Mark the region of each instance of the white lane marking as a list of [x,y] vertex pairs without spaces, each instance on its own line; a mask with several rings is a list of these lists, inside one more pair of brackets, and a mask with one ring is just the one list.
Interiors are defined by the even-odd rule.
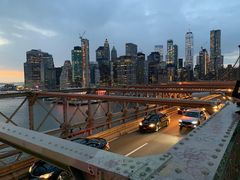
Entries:
[[109,142],[111,142],[116,140],[120,137],[115,137],[117,138],[114,138],[108,141]]
[[148,144],[149,143],[146,143],[137,148],[125,155],[126,157],[132,154],[142,148]]

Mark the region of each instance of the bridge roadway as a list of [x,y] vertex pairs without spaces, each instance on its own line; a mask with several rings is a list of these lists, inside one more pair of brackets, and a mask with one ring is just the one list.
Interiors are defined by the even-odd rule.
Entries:
[[[168,127],[165,127],[161,129],[157,132],[141,133],[138,131],[133,132],[120,137],[110,142],[111,151],[115,153],[131,157],[139,157],[149,155],[154,155],[164,153],[168,151],[174,145],[178,142],[184,137],[192,130],[184,128],[180,130],[178,125],[178,121],[182,115],[178,115],[176,111],[175,111],[171,113],[170,118],[171,121]],[[206,117],[209,117],[208,113]]]
[[[165,179],[220,179],[217,177],[233,177],[225,173],[225,168],[229,167],[226,162],[230,157],[232,162],[239,157],[239,145],[235,144],[238,149],[234,149],[235,151],[230,151],[234,142],[239,139],[239,115],[234,112],[240,109],[231,103],[228,103],[219,113],[215,114],[206,122],[191,132],[172,148],[163,154],[159,154],[154,156],[148,156],[137,158],[126,157],[118,155],[114,153],[99,150],[61,139],[32,131],[4,123],[0,123],[0,140],[8,144],[28,152],[56,164],[70,167],[75,175],[77,168],[86,174],[87,179],[99,178],[104,179]],[[235,171],[240,172],[236,168],[235,163],[230,166],[230,171]],[[230,153],[237,155],[229,157]]]
[[190,131],[189,129],[185,129],[179,130],[178,121],[181,116],[175,113],[170,117],[171,121],[169,126],[161,129],[157,132],[141,133],[138,131],[133,132],[120,137],[110,142],[111,151],[115,153],[127,156],[134,157],[139,157],[149,155],[164,153],[180,140]]

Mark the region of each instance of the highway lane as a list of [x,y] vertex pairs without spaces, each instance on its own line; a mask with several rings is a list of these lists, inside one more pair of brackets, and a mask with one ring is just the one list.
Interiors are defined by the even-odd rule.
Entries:
[[111,151],[122,155],[133,157],[138,157],[163,153],[167,151],[169,149],[180,140],[189,132],[192,130],[183,128],[181,132],[178,125],[178,121],[181,116],[176,113],[175,113],[170,116],[171,120],[170,125],[167,127],[162,128],[160,131],[151,133],[141,133],[138,131],[130,133],[126,135],[124,135],[110,142]]

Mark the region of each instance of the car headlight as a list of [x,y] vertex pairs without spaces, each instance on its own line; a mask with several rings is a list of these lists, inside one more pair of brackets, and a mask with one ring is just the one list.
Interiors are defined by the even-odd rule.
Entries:
[[179,122],[181,123],[182,121],[180,118]]
[[152,123],[148,126],[151,127],[155,127],[155,124]]
[[41,179],[46,179],[50,178],[53,174],[53,172],[49,173],[48,173],[40,176]]
[[33,166],[34,165],[30,166],[29,171],[30,174],[32,171]]
[[198,124],[198,121],[192,121],[192,124]]
[[217,112],[218,110],[218,106],[214,106],[213,109],[214,112]]
[[140,122],[139,125],[142,126],[142,122]]

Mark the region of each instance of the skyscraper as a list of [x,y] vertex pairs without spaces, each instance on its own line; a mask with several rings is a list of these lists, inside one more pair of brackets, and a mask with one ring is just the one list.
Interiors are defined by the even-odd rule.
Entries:
[[174,53],[173,44],[173,40],[171,39],[167,41],[167,51],[166,60],[167,64],[174,64],[174,56],[173,58]]
[[95,86],[99,84],[100,78],[99,70],[98,65],[96,62],[90,62],[90,80],[91,78],[90,84],[93,86]]
[[163,49],[163,45],[155,45],[154,47],[154,51],[157,52],[159,52],[160,57],[160,61],[163,61],[163,54],[164,56]]
[[50,54],[42,52],[41,69],[41,89],[45,89],[46,90],[51,89],[55,89],[56,85],[56,72],[54,66],[53,58]]
[[194,54],[193,43],[193,33],[191,32],[187,32],[185,35],[185,68],[192,70],[193,68],[193,58]]
[[111,81],[111,85],[114,85],[114,81],[116,80],[116,67],[117,55],[117,51],[115,47],[113,46],[112,50],[111,51],[111,56],[110,69]]
[[201,51],[199,53],[199,78],[203,80],[205,79],[205,77],[207,74],[209,70],[209,58],[208,53],[206,49],[201,48]]
[[115,47],[114,45],[111,51],[111,61],[113,61],[117,59],[117,51]]
[[109,85],[111,81],[111,73],[110,52],[109,45],[107,40],[106,38],[104,45],[105,46],[99,46],[97,50],[96,51],[96,60],[98,64],[100,75],[100,83],[103,85]]
[[139,84],[144,84],[144,80],[145,74],[144,70],[145,62],[145,54],[140,52],[138,54],[137,52],[136,72],[136,83]]
[[175,79],[177,66],[178,54],[178,47],[177,45],[173,45],[173,40],[171,39],[167,41],[167,53],[166,57],[167,69],[167,78],[169,82],[174,81]]
[[106,39],[104,43],[104,55],[106,59],[106,60],[110,61],[110,50],[108,40]]
[[55,73],[56,77],[56,89],[60,89],[60,78],[62,70],[62,67],[56,67],[55,69],[56,75]]
[[72,74],[73,82],[75,87],[80,87],[82,86],[83,76],[83,71],[82,54],[82,50],[80,46],[75,46],[73,50],[71,51],[72,63]]
[[149,56],[147,57],[148,65],[148,83],[154,84],[158,83],[159,78],[158,77],[159,72],[160,56],[159,52],[151,52]]
[[89,87],[90,79],[90,66],[89,49],[89,41],[90,40],[81,38],[81,42],[82,54],[82,66],[83,72],[82,70],[83,75],[82,77],[83,79],[82,83],[82,87]]
[[72,85],[72,68],[70,60],[66,60],[64,63],[63,68],[62,66],[62,71],[60,77],[60,89],[66,89],[71,87]]
[[223,68],[223,56],[221,54],[221,30],[211,30],[210,33],[210,71],[215,75],[216,79],[219,79],[220,73],[220,72]]
[[125,47],[126,49],[126,56],[132,56],[136,57],[137,55],[137,45],[132,43],[126,43]]
[[38,88],[47,89],[51,89],[55,87],[55,85],[54,78],[55,80],[54,71],[54,67],[52,55],[49,54],[40,50],[34,50],[33,48],[33,50],[26,52],[26,61],[24,64],[24,73],[25,87],[35,89],[40,89]]
[[134,57],[132,56],[120,56],[117,61],[116,64],[116,70],[117,72],[116,77],[117,75],[116,81],[118,84],[123,85],[136,84],[136,66],[134,60],[133,61]]
[[177,69],[178,59],[178,47],[175,43],[173,46],[173,62],[175,70]]

